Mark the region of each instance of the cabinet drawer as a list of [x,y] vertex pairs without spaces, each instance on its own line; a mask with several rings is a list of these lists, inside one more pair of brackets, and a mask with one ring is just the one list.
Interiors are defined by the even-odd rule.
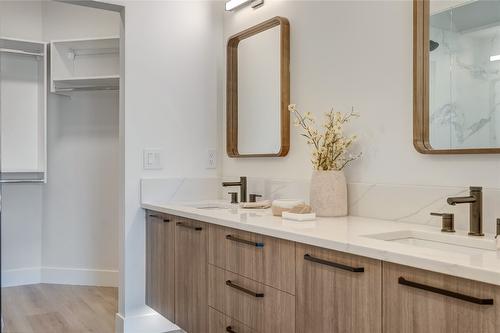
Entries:
[[384,285],[384,332],[393,333],[427,333],[431,332],[452,333],[459,333],[474,332],[489,333],[500,332],[500,287],[479,282],[390,263],[384,263],[383,273]]
[[381,332],[382,324],[382,280],[382,265],[380,261],[372,259],[301,244],[297,244],[297,292],[296,297],[297,303],[297,333],[374,333]]
[[228,317],[212,308],[209,308],[209,329],[208,333],[257,333],[245,325],[235,320]]
[[209,263],[237,274],[287,292],[291,294],[295,294],[295,243],[290,241],[275,238],[238,230],[213,225],[209,226]]
[[295,332],[295,300],[294,296],[284,292],[222,269],[209,264],[209,306],[261,333],[291,333]]

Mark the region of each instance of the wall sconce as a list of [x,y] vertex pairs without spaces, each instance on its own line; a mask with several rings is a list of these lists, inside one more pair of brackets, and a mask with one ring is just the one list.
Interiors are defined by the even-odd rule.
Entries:
[[225,7],[226,11],[231,11],[243,6],[249,3],[251,3],[251,7],[254,8],[260,7],[264,2],[264,0],[230,0],[226,2]]

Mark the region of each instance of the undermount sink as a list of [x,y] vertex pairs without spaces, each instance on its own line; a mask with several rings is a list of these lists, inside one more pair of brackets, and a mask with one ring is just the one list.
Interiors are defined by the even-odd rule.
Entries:
[[226,209],[230,209],[235,207],[234,205],[223,203],[193,203],[195,204],[191,204],[187,205],[187,206],[199,209],[208,210]]
[[414,230],[403,230],[401,231],[390,232],[377,234],[365,235],[365,237],[414,246],[424,248],[450,252],[461,254],[472,255],[483,254],[496,251],[496,246],[495,241],[490,238],[482,238],[471,236],[467,236],[450,233],[437,233]]

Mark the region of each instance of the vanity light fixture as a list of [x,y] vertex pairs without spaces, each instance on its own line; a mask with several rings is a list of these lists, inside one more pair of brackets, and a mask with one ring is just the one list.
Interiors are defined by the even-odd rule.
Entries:
[[490,62],[497,61],[499,61],[500,59],[500,55],[493,55],[495,56],[490,56]]
[[225,7],[226,11],[231,11],[243,6],[250,2],[251,2],[251,7],[254,8],[261,6],[264,2],[264,0],[230,0],[226,2]]

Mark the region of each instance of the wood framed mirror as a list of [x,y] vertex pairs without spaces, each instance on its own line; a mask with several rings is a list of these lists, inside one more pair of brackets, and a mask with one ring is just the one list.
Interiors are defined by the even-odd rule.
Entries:
[[226,137],[226,149],[229,157],[281,157],[287,155],[290,147],[290,117],[288,109],[290,98],[290,76],[289,72],[290,52],[290,31],[288,19],[281,17],[275,17],[243,31],[229,38],[227,46]]
[[500,153],[500,60],[500,5],[500,1],[479,0],[475,1],[457,0],[444,1],[440,0],[414,0],[413,5],[414,22],[413,33],[414,52],[413,56],[413,100],[413,143],[418,152],[425,154],[487,154]]

